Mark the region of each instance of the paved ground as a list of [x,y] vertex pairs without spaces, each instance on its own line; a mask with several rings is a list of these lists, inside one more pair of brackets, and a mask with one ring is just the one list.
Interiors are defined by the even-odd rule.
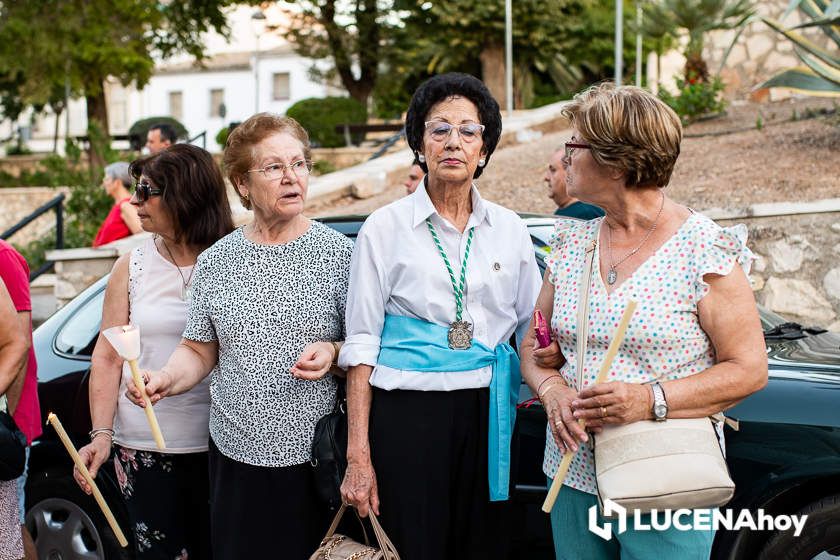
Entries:
[[[789,122],[795,110],[800,117],[809,109],[834,108],[831,100],[806,98],[766,104],[740,104],[730,108],[725,117],[694,124],[688,127],[673,179],[668,189],[670,196],[698,210],[714,207],[741,206],[751,203],[814,200],[840,196],[840,127],[836,113],[833,122],[820,118]],[[485,173],[478,181],[483,197],[519,211],[549,212],[553,209],[542,178],[549,155],[567,139],[570,133],[566,131],[546,135],[531,143],[502,149],[495,153]],[[404,188],[396,186],[384,193],[362,201],[348,197],[326,204],[312,205],[309,215],[325,215],[367,213],[402,196]],[[759,116],[763,125],[761,131],[755,128]],[[750,130],[726,133],[745,128]]]

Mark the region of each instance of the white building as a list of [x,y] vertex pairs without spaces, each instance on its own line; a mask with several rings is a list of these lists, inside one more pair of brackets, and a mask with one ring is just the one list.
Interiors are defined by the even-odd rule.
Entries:
[[[182,56],[160,62],[148,84],[139,92],[134,86],[124,87],[114,79],[106,85],[110,134],[125,135],[132,123],[142,118],[158,116],[171,116],[183,123],[192,138],[204,133],[206,138],[193,141],[213,152],[222,149],[214,141],[219,130],[231,122],[241,122],[257,111],[283,113],[294,103],[304,98],[346,94],[345,90],[315,82],[309,77],[309,70],[315,62],[297,55],[279,31],[285,27],[286,17],[282,8],[273,4],[261,12],[266,19],[253,18],[258,9],[247,6],[237,6],[230,11],[228,18],[231,32],[229,41],[215,33],[208,34],[205,43],[206,58],[200,67],[190,57]],[[27,147],[37,152],[52,151],[56,124],[55,116],[47,113],[34,118]],[[69,129],[72,136],[84,135],[86,128],[85,100],[71,100],[69,111]],[[62,114],[59,120],[59,150],[63,145],[66,118]],[[0,126],[0,137],[9,137],[12,132],[11,125],[7,122]],[[22,118],[20,122],[28,124],[29,118]]]

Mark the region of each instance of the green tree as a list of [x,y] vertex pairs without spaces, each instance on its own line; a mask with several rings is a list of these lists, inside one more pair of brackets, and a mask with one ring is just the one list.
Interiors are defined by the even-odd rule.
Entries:
[[312,73],[324,80],[329,81],[336,77],[352,97],[367,107],[369,97],[377,82],[382,43],[392,25],[387,17],[391,3],[374,0],[355,0],[351,2],[332,0],[300,0],[295,2],[299,9],[287,11],[290,23],[284,33],[301,56],[316,59],[331,59],[333,66],[326,73],[313,68]]
[[[199,59],[203,57],[203,33],[213,29],[223,34],[228,32],[223,8],[236,2],[229,0],[152,1],[148,0],[44,0],[19,2],[3,2],[0,12],[0,71],[9,80],[19,80],[17,94],[21,102],[27,105],[42,106],[56,101],[56,92],[69,87],[72,97],[83,96],[86,100],[88,123],[108,132],[108,118],[104,87],[105,79],[112,77],[127,85],[133,82],[139,88],[144,86],[151,77],[155,63],[153,53],[164,57],[183,51]],[[99,165],[104,162],[103,154],[92,149],[91,160]]]
[[650,25],[666,30],[677,28],[685,31],[688,36],[688,42],[684,53],[686,58],[685,71],[685,79],[697,79],[703,82],[708,81],[709,74],[707,65],[703,57],[704,40],[707,33],[717,30],[733,29],[741,26],[754,12],[751,0],[659,0],[646,6],[645,17],[651,21]]

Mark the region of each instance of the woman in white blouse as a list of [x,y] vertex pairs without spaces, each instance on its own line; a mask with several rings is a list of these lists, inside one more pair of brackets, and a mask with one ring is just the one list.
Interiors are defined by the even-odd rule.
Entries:
[[430,78],[413,95],[406,119],[406,136],[427,176],[414,193],[373,213],[360,231],[353,254],[347,308],[347,338],[338,365],[348,369],[348,465],[341,496],[365,515],[373,509],[402,556],[413,560],[499,557],[505,531],[497,526],[505,507],[501,503],[509,497],[510,442],[520,381],[517,358],[506,342],[526,330],[540,284],[532,241],[517,214],[482,199],[472,181],[482,173],[502,134],[499,107],[483,83],[471,76],[453,73]]
[[[78,451],[94,477],[114,449],[114,470],[131,519],[136,558],[206,558],[210,554],[207,457],[210,398],[207,382],[155,409],[168,448],[163,452],[158,451],[144,413],[123,395],[131,375],[128,367],[105,338],[100,335],[93,353],[89,391],[92,426],[91,442]],[[169,149],[131,163],[130,173],[137,182],[131,201],[145,230],[155,236],[116,261],[106,290],[101,329],[132,323],[140,329],[143,346],[139,366],[147,370],[161,367],[178,344],[187,319],[187,310],[193,287],[193,270],[198,254],[234,228],[222,174],[209,152],[188,144],[176,144]],[[92,492],[79,472],[74,470],[76,481],[88,493]]]

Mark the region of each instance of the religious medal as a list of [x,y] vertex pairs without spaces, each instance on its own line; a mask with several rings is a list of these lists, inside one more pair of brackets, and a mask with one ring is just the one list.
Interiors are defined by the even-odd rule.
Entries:
[[189,304],[192,300],[192,289],[191,285],[183,285],[181,292],[181,299]]
[[468,349],[471,347],[472,333],[473,329],[471,323],[464,321],[455,321],[450,326],[448,333],[448,341],[450,349]]
[[455,321],[450,324],[448,335],[448,344],[450,349],[462,350],[470,348],[472,343],[473,327],[471,323],[462,320],[463,304],[463,298],[466,280],[466,268],[475,228],[470,228],[466,244],[465,252],[460,272],[460,283],[456,282],[454,272],[431,221],[427,217],[426,222],[435,244],[443,260],[449,274],[452,285],[456,303],[455,316]]
[[615,269],[614,268],[610,268],[608,272],[607,279],[607,284],[612,285],[616,282],[617,278],[617,273]]

